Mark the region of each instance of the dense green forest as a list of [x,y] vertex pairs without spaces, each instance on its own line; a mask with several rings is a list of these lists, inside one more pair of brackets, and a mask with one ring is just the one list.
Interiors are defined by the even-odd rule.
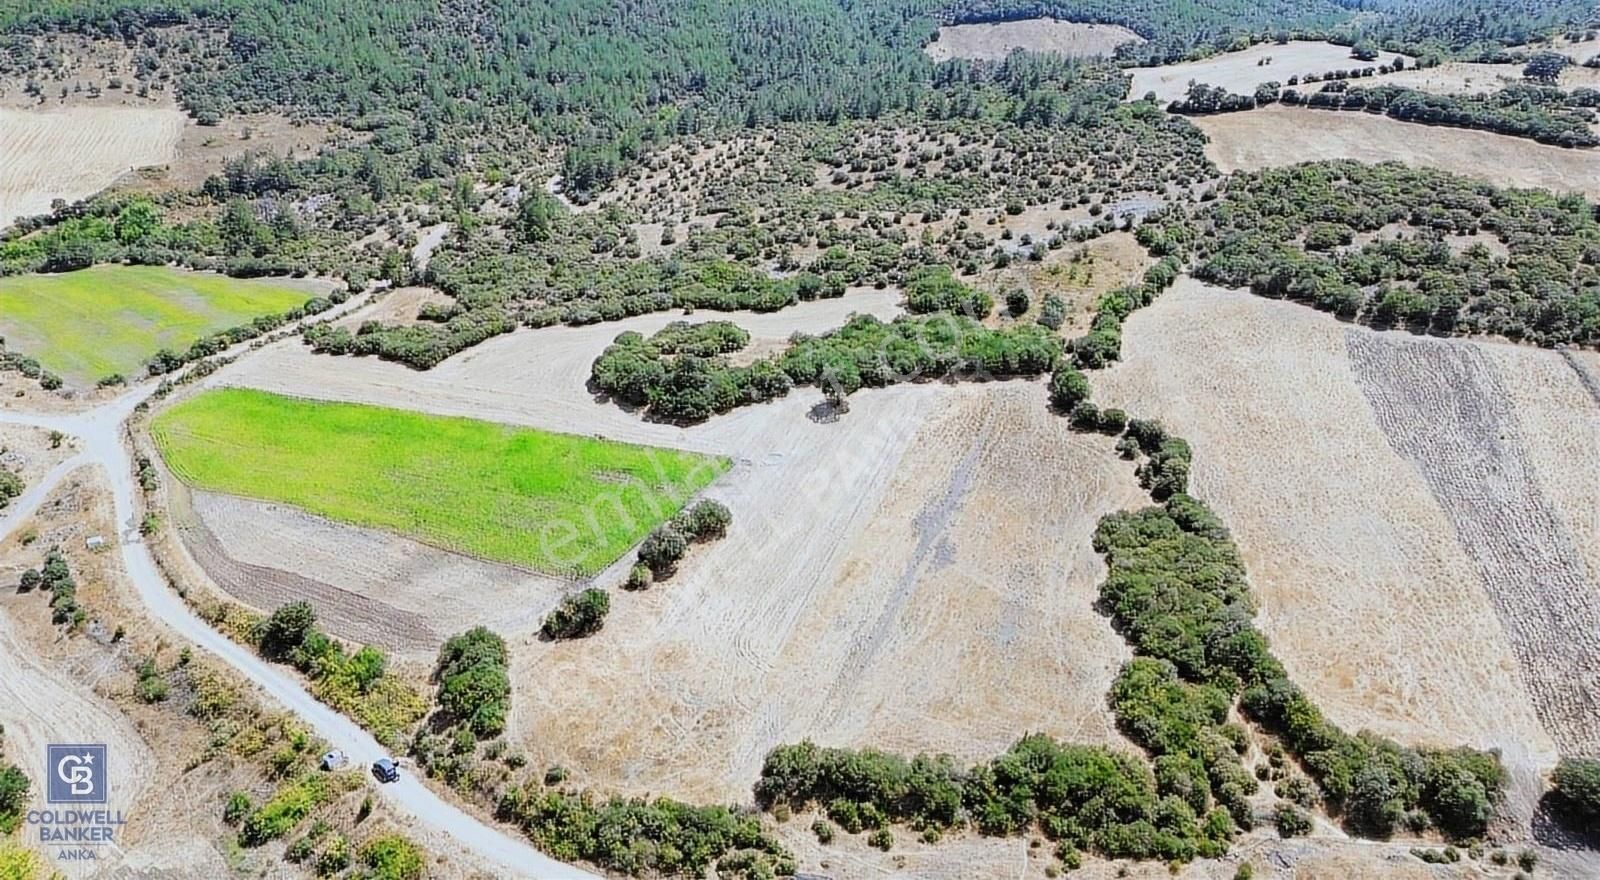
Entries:
[[1593,9],[1573,0],[1524,0],[1515,11],[1496,3],[1293,0],[1175,3],[1158,0],[888,0],[866,3],[837,0],[662,0],[445,3],[393,0],[0,0],[0,28],[14,41],[32,33],[59,30],[120,38],[136,45],[153,29],[185,24],[216,31],[220,49],[167,60],[179,69],[180,94],[189,110],[201,118],[280,107],[343,120],[409,120],[420,129],[514,124],[572,146],[566,176],[579,192],[601,183],[653,141],[718,125],[875,116],[920,105],[936,68],[921,50],[941,23],[1044,16],[1127,25],[1149,41],[1123,50],[1126,62],[1172,60],[1276,35],[1327,35],[1349,42],[1372,40],[1413,51],[1480,53],[1556,28],[1583,26]]

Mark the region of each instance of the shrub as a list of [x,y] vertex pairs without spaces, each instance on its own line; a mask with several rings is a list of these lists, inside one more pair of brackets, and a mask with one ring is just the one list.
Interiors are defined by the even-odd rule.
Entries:
[[1049,386],[1050,399],[1053,406],[1062,413],[1068,413],[1078,404],[1089,399],[1091,390],[1087,377],[1079,370],[1069,365],[1063,364],[1056,367],[1052,374]]
[[423,876],[425,865],[423,853],[416,845],[398,835],[388,834],[371,839],[361,846],[360,857],[369,872],[366,876],[374,880],[418,880]]
[[826,845],[832,842],[834,835],[833,826],[827,820],[818,818],[811,826],[812,830],[820,844]]
[[1276,827],[1281,837],[1287,838],[1308,835],[1314,827],[1309,814],[1290,804],[1282,803],[1277,806],[1274,816]]
[[677,564],[687,552],[689,543],[688,538],[675,523],[668,523],[658,527],[649,534],[641,544],[638,553],[639,561],[646,566],[660,579],[669,576],[675,569]]
[[948,266],[928,266],[915,270],[905,282],[906,310],[913,314],[924,314],[936,312],[951,312],[975,319],[985,318],[992,311],[993,301],[988,294],[973,289],[954,278]]
[[1600,759],[1576,758],[1568,757],[1559,761],[1552,775],[1552,798],[1558,814],[1575,828],[1600,829]]
[[599,631],[610,608],[609,594],[599,588],[591,588],[569,595],[545,618],[542,630],[545,636],[552,639],[582,638]]
[[16,830],[22,819],[27,802],[30,783],[28,777],[17,767],[6,764],[0,766],[0,836],[7,835]]
[[719,502],[706,499],[681,512],[674,520],[674,524],[687,536],[696,542],[724,537],[733,518],[727,507]]
[[481,739],[496,736],[503,731],[510,700],[510,688],[508,674],[508,653],[504,640],[497,634],[483,627],[476,627],[446,641],[440,651],[435,676],[439,684],[437,700],[442,711],[463,723]]
[[1006,303],[1009,313],[1014,316],[1020,316],[1026,313],[1030,307],[1031,300],[1027,292],[1017,287],[1006,294]]

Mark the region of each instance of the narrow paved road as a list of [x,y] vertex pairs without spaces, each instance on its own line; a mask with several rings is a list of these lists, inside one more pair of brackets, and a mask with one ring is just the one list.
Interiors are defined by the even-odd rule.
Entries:
[[[123,442],[124,424],[137,405],[151,394],[154,385],[148,384],[87,413],[59,416],[0,411],[0,424],[24,425],[56,430],[80,439],[81,452],[54,468],[12,504],[0,524],[0,541],[31,514],[60,480],[77,467],[92,463],[104,469],[111,487],[124,567],[148,611],[185,638],[221,659],[303,720],[318,735],[365,767],[386,753],[376,740],[352,721],[318,701],[288,671],[271,665],[207,625],[168,587],[137,527],[137,489],[131,457]],[[509,876],[557,880],[599,880],[597,875],[552,859],[519,838],[476,819],[437,795],[408,773],[399,782],[377,786],[380,795],[401,812],[455,838],[464,847],[505,870]]]

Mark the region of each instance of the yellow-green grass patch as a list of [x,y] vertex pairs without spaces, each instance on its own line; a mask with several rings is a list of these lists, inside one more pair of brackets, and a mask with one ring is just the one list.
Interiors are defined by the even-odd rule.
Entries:
[[180,351],[210,333],[247,323],[255,317],[287,311],[305,303],[314,294],[289,282],[235,279],[213,274],[150,266],[100,266],[68,273],[0,278],[0,331],[10,349],[36,358],[45,368],[76,384],[86,384],[113,374],[137,375],[151,356],[164,347]]
[[729,467],[728,459],[465,419],[364,405],[313,401],[246,389],[220,389],[203,393],[156,415],[151,430],[168,465],[179,478],[195,488],[290,504],[336,521],[394,531],[435,546],[557,575],[588,576],[605,568]]

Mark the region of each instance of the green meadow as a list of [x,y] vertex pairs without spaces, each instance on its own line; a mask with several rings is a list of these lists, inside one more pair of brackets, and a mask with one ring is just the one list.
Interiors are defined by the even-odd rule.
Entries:
[[146,361],[163,347],[183,351],[194,341],[213,332],[246,323],[258,316],[286,311],[311,300],[313,293],[280,282],[235,279],[213,274],[150,266],[99,266],[74,272],[0,278],[0,332],[10,349],[34,357],[46,368],[74,384],[88,384],[116,372],[131,377],[141,372]]
[[727,459],[484,422],[364,405],[308,401],[244,388],[204,392],[157,415],[151,429],[167,464],[182,481],[197,488],[293,505],[333,520],[394,531],[435,546],[559,575],[586,576],[602,570],[729,467]]

